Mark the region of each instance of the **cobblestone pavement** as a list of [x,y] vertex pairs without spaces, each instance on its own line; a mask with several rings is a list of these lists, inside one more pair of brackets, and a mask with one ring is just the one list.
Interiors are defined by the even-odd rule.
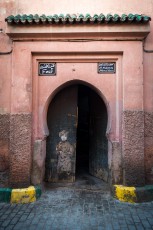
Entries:
[[104,191],[101,189],[89,189],[87,185],[86,189],[82,188],[66,187],[59,187],[49,188],[44,191],[41,197],[37,202],[29,204],[12,204],[0,203],[0,230],[4,229],[8,230],[12,229],[19,230],[53,230],[57,229],[62,230],[91,230],[124,229],[122,230],[128,229],[132,230],[137,229],[139,230],[144,229],[153,229],[153,202],[148,203],[136,204],[121,203],[111,197],[108,191]]

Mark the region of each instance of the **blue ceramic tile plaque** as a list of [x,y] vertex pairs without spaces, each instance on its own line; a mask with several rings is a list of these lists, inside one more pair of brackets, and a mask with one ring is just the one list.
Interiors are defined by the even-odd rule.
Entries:
[[56,75],[56,63],[50,63],[45,62],[43,63],[39,63],[39,75],[42,76],[52,76]]
[[98,63],[98,73],[101,74],[110,73],[108,74],[115,73],[116,73],[116,63],[114,62],[100,62],[102,63]]

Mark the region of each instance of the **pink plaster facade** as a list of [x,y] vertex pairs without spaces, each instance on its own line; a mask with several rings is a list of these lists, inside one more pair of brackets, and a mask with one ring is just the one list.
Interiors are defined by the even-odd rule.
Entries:
[[[46,138],[49,134],[46,117],[49,105],[56,94],[62,89],[70,85],[83,84],[93,89],[102,99],[106,104],[108,115],[107,134],[108,142],[109,183],[139,186],[153,183],[153,64],[153,21],[147,24],[109,25],[95,25],[88,26],[84,25],[56,26],[49,25],[43,26],[8,26],[4,19],[9,15],[26,14],[45,14],[88,13],[92,15],[96,13],[126,14],[133,13],[143,14],[153,17],[153,4],[152,0],[128,1],[114,0],[101,0],[75,1],[66,0],[59,4],[58,2],[44,1],[31,2],[19,0],[1,0],[0,5],[0,97],[0,165],[1,184],[6,187],[26,187],[32,184],[41,184],[44,176],[46,151]],[[38,62],[57,62],[57,75],[52,77],[38,76]],[[97,74],[97,62],[116,62],[116,74]]]

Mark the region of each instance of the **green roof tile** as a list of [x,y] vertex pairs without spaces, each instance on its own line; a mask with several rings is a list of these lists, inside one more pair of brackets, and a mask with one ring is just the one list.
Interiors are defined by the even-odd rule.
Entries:
[[115,14],[113,18],[112,17],[113,22],[118,22],[120,20],[120,16],[117,14]]
[[33,22],[33,15],[31,14],[27,16],[27,19],[26,19],[29,24],[32,24]]
[[91,17],[91,15],[90,14],[86,14],[83,19],[83,22],[89,22]]
[[133,22],[135,18],[135,15],[133,14],[129,14],[128,16],[128,20],[129,22]]
[[45,16],[44,14],[40,16],[40,20],[42,23],[46,23],[47,21],[47,19],[46,14]]
[[47,21],[50,25],[52,23],[53,19],[54,18],[50,15],[48,16],[47,17]]
[[98,21],[100,22],[104,22],[105,20],[105,15],[101,13],[98,17]]
[[143,16],[142,18],[143,22],[146,22],[151,21],[151,18],[147,16]]
[[66,14],[65,18],[68,19],[71,17],[70,14]]
[[59,17],[59,18],[64,19],[64,14],[60,14]]
[[14,18],[15,23],[18,24],[20,22],[21,16],[20,15],[16,15]]
[[125,14],[122,14],[122,15],[120,19],[121,22],[126,22],[128,18],[129,17]]
[[14,21],[14,17],[15,16],[11,15],[4,20],[6,21],[10,24]]
[[23,24],[27,23],[26,22],[27,15],[25,14],[21,16],[21,19],[20,19]]
[[148,23],[151,19],[150,17],[145,15],[139,14],[133,14],[131,13],[127,15],[123,13],[120,17],[118,14],[111,15],[113,14],[107,14],[106,16],[103,14],[94,14],[92,17],[88,12],[86,15],[80,14],[79,15],[73,14],[65,14],[67,15],[61,14],[57,15],[57,14],[46,16],[45,14],[41,15],[36,14],[34,15],[30,14],[30,15],[23,14],[25,15],[19,15],[19,14],[14,16],[12,15],[8,16],[5,20],[7,23],[12,25],[15,24],[57,24],[74,23],[78,24],[85,23],[95,23],[93,24],[100,23],[102,24],[105,23]]
[[90,14],[86,14],[85,17],[89,19],[91,18],[91,15]]
[[83,14],[79,14],[79,18],[82,19],[84,18],[84,15]]
[[110,22],[114,20],[112,20],[113,18],[114,17],[110,14],[107,14],[106,18],[105,19],[106,22]]
[[100,17],[96,14],[94,14],[93,18],[95,19],[93,20],[98,20],[98,17]]

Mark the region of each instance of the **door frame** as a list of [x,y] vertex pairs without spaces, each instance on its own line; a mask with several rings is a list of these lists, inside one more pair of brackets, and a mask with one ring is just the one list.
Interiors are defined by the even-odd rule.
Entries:
[[[114,99],[122,102],[122,79],[121,71],[122,61],[122,53],[110,54],[105,54],[104,59],[117,62],[116,63],[118,70],[116,75],[111,76],[114,80],[109,82],[109,84],[112,84],[114,88],[113,90],[115,97],[109,96],[106,89],[108,84],[105,76],[105,80],[102,76],[98,82],[97,79],[98,75],[93,76],[90,72],[81,71],[79,75],[76,76],[75,67],[92,64],[97,65],[97,62],[102,60],[103,52],[95,52],[96,57],[93,57],[93,53],[89,53],[88,59],[84,55],[86,54],[83,52],[79,53],[79,58],[76,61],[76,56],[73,56],[73,52],[71,53],[64,53],[63,52],[58,64],[61,65],[65,64],[71,66],[72,70],[71,74],[66,74],[69,70],[67,67],[65,70],[66,79],[61,76],[50,79],[50,83],[54,81],[54,83],[50,85],[50,91],[46,91],[43,85],[45,81],[47,85],[49,81],[44,78],[38,78],[37,75],[38,63],[41,61],[55,61],[55,59],[49,59],[50,55],[44,56],[37,54],[33,56],[33,77],[36,79],[33,83],[33,115],[33,138],[34,144],[38,139],[42,141],[41,145],[41,149],[43,156],[42,164],[41,169],[43,179],[44,171],[45,171],[44,164],[46,153],[46,138],[49,134],[46,119],[47,115],[48,107],[54,97],[61,89],[70,85],[81,84],[85,85],[89,87],[99,95],[106,105],[108,117],[107,129],[106,133],[108,141],[108,154],[109,176],[110,174],[109,182],[110,184],[114,183],[114,178],[116,178],[116,182],[120,177],[122,180],[122,169],[114,171],[113,164],[114,159],[112,159],[113,151],[117,150],[120,160],[121,158],[121,125],[122,107],[122,103],[120,103],[120,106],[114,107]],[[45,92],[46,96],[39,101],[39,99],[44,92]],[[65,54],[72,58],[65,59]],[[117,165],[117,170],[120,163],[118,160]],[[105,81],[104,83],[100,84],[100,81]],[[116,90],[118,91],[116,99]],[[92,76],[89,79],[89,74]],[[116,142],[118,144],[116,149]],[[72,77],[74,73],[75,77]],[[37,125],[39,122],[39,126]]]

